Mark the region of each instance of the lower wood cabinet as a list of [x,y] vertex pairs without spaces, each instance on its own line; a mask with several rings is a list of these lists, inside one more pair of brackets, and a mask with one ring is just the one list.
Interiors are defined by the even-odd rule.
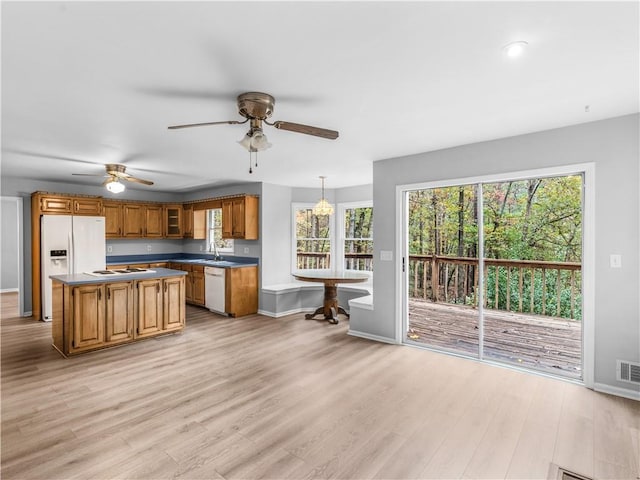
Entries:
[[169,268],[188,272],[185,281],[185,299],[187,303],[203,306],[205,305],[205,299],[204,266],[177,262],[171,262]]
[[105,308],[104,297],[105,285],[87,285],[75,287],[71,290],[71,308],[70,313],[71,327],[71,351],[78,352],[95,348],[102,345],[105,340]]
[[80,285],[68,285],[57,281],[53,281],[53,313],[52,326],[53,346],[65,356],[71,355],[134,341],[152,336],[179,331],[185,326],[185,276],[171,277],[121,282]]
[[154,335],[161,331],[163,326],[163,280],[159,279],[143,280],[136,282],[136,315],[137,319],[136,336],[140,337]]
[[134,339],[134,300],[132,282],[121,282],[106,285],[106,312],[105,317],[106,321],[105,342],[110,343],[117,343]]
[[184,277],[175,277],[163,279],[163,330],[166,331],[183,329],[185,323],[185,319],[186,315],[184,289],[185,281]]

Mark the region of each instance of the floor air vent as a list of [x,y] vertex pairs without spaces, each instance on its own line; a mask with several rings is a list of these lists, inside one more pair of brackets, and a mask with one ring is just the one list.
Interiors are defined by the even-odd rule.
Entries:
[[617,366],[616,371],[618,380],[626,382],[640,384],[640,364],[621,360],[617,360]]
[[560,467],[554,464],[551,464],[550,467],[548,479],[551,480],[593,480],[590,478],[570,471]]

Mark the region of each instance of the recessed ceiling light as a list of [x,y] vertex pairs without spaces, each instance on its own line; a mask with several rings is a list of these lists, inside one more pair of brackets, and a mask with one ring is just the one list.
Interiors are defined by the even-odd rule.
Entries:
[[528,43],[525,41],[517,41],[508,44],[503,47],[503,50],[508,57],[512,58],[520,56],[524,51]]

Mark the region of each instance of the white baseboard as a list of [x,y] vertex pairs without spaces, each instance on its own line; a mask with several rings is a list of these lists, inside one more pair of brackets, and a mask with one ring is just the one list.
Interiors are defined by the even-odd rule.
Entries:
[[281,312],[276,313],[259,309],[257,314],[268,316],[274,318],[279,318],[285,316],[299,313],[310,312],[315,311],[315,309],[308,309],[298,308],[287,311]]
[[23,315],[21,316],[25,317],[29,317],[33,316],[32,311],[25,311]]
[[19,292],[19,289],[17,288],[9,288],[7,289],[0,289],[0,293],[15,293]]
[[623,388],[600,383],[595,383],[593,389],[596,391],[630,399],[640,401],[640,391],[637,391]]
[[397,345],[399,343],[394,339],[390,338],[371,334],[364,332],[357,331],[349,329],[348,332],[349,335],[370,340],[386,343]]

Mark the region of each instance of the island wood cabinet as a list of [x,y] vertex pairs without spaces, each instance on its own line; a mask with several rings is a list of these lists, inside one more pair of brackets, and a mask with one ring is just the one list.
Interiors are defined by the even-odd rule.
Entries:
[[133,340],[134,336],[134,305],[133,286],[132,282],[120,282],[105,285],[106,293],[105,334],[105,342],[110,344]]
[[185,317],[184,276],[179,276],[123,282],[103,283],[73,286],[53,280],[53,309],[52,330],[54,347],[65,356],[76,354],[134,341],[152,336],[180,331],[185,326]]
[[136,336],[142,338],[160,333],[182,329],[185,323],[185,290],[183,277],[171,277],[173,278],[142,280],[136,282],[137,298],[136,304],[137,308],[137,323]]
[[104,299],[105,285],[87,285],[75,287],[71,290],[71,308],[70,312],[71,322],[71,348],[69,353],[75,353],[98,347],[104,344],[105,340],[105,304]]
[[239,239],[254,240],[258,239],[258,198],[251,196],[243,196],[222,200],[222,238],[229,239]]

